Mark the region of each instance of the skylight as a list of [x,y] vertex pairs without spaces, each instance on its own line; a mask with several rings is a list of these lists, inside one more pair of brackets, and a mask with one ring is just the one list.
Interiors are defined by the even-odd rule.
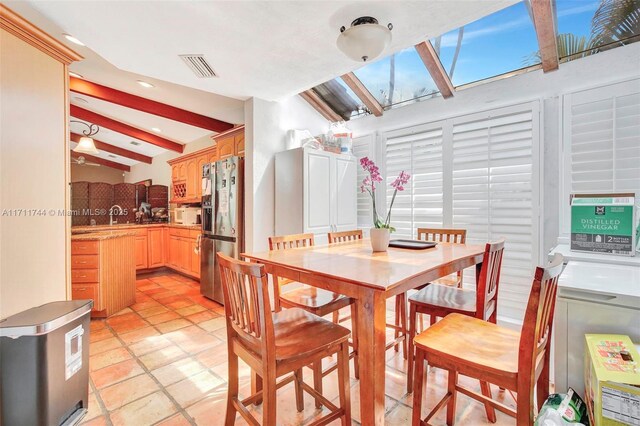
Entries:
[[559,57],[561,61],[576,59],[636,41],[640,38],[640,1],[636,0],[556,0],[556,9]]
[[539,64],[541,59],[537,56],[538,46],[536,33],[527,4],[520,2],[431,40],[444,68],[447,72],[454,87],[461,86]]
[[400,104],[405,104],[432,97],[439,92],[434,82],[413,46],[365,66],[354,72],[359,79],[385,109]]
[[314,87],[313,90],[338,114],[346,121],[355,116],[367,113],[366,109],[362,102],[348,86],[343,82],[341,78],[337,78]]

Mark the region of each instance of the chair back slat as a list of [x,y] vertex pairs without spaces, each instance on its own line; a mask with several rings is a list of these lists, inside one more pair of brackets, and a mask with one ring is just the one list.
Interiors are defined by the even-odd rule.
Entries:
[[478,318],[495,322],[497,315],[497,299],[501,267],[504,250],[504,238],[494,242],[490,242],[486,244],[481,268],[479,277],[477,277],[478,283],[476,295],[476,314]]
[[[445,242],[463,244],[466,242],[466,229],[450,229],[428,228],[417,228],[418,239],[421,240],[439,242]],[[462,287],[463,277],[463,270],[457,272],[458,287]]]
[[349,230],[351,231],[333,232],[328,233],[328,240],[329,244],[341,242],[345,242],[352,241],[361,240],[363,236],[362,230]]
[[518,365],[519,373],[523,380],[535,380],[536,361],[543,356],[549,358],[551,336],[557,291],[558,280],[563,268],[563,256],[557,253],[553,260],[545,267],[537,267],[535,273],[522,328],[520,342]]
[[418,228],[417,231],[419,240],[424,240],[428,241],[441,242],[455,243],[464,244],[466,241],[466,229],[449,229],[427,228]]
[[269,340],[273,340],[273,328],[268,291],[268,281],[262,265],[240,261],[218,252],[219,267],[225,305],[224,306],[228,332],[234,331],[241,338],[255,347],[261,347],[265,344],[264,340],[265,336]]
[[269,248],[271,251],[276,250],[284,250],[294,248],[314,246],[314,234],[310,233],[305,234],[296,234],[280,236],[275,236],[269,237]]

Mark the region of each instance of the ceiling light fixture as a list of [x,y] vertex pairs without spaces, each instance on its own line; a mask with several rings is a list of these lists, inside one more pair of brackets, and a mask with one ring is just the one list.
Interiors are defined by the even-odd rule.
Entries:
[[152,127],[151,130],[157,133],[162,133],[161,129],[160,129],[156,127]]
[[77,73],[70,71],[69,72],[69,76],[81,79],[83,79],[85,78],[81,75]]
[[94,124],[88,124],[82,121],[70,120],[70,122],[80,123],[88,127],[88,129],[81,132],[85,135],[80,138],[77,146],[73,150],[74,152],[90,154],[96,155],[100,153],[96,147],[94,141],[91,137],[99,132],[100,128]]
[[65,33],[64,36],[67,40],[73,43],[81,46],[85,46],[86,45],[79,40],[71,35]]
[[392,37],[391,32],[393,25],[390,23],[386,26],[379,24],[377,19],[372,17],[365,16],[356,19],[352,21],[351,26],[346,30],[344,26],[340,28],[340,34],[337,39],[336,43],[338,48],[347,56],[355,61],[362,62],[367,62],[377,57],[384,51],[391,41]]
[[151,88],[155,87],[154,85],[145,81],[139,80],[137,80],[137,83],[143,87],[147,88]]

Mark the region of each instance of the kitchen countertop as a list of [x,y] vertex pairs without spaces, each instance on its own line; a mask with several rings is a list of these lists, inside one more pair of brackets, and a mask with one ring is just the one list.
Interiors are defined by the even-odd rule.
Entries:
[[72,234],[71,241],[86,241],[103,240],[123,237],[128,236],[134,236],[137,234],[135,232],[122,230],[123,231],[112,230],[108,231],[101,231],[91,232],[81,231],[80,233]]
[[92,232],[109,231],[121,229],[142,228],[157,228],[168,227],[188,229],[194,229],[201,230],[201,224],[193,225],[187,225],[168,223],[151,223],[145,224],[127,223],[125,224],[104,225],[86,226],[72,226],[71,231],[74,232],[85,232],[89,231]]

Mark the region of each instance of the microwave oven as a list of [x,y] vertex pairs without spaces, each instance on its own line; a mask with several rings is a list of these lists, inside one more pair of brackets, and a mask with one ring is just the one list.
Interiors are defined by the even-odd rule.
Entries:
[[187,225],[195,225],[200,223],[201,208],[192,207],[182,207],[174,209],[174,222],[178,224]]

